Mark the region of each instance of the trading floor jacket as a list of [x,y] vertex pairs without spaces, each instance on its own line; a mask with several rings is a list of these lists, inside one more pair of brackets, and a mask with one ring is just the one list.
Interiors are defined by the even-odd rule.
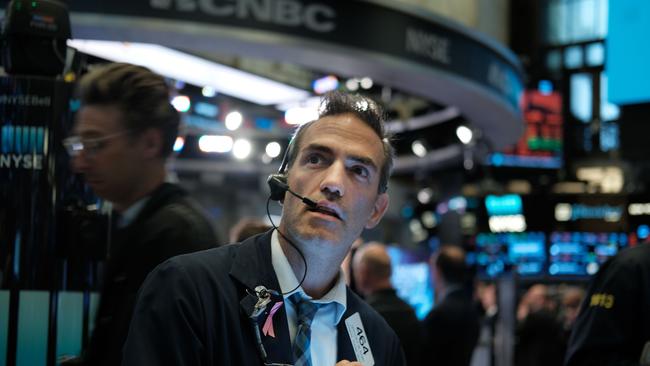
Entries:
[[470,365],[472,354],[478,341],[480,329],[480,322],[478,314],[469,294],[463,289],[459,288],[448,293],[440,303],[436,305],[423,321],[424,343],[424,354],[426,364],[452,366],[466,366]]
[[[261,352],[255,337],[255,326],[262,332],[262,327],[269,310],[276,301],[282,301],[282,296],[274,296],[260,322],[254,323],[249,318],[256,300],[251,291],[257,286],[262,285],[270,289],[280,289],[272,264],[271,255],[271,231],[246,239],[243,243],[176,257],[159,266],[147,279],[140,292],[129,334],[124,350],[124,366],[182,365],[203,366],[249,366],[262,364]],[[383,319],[348,288],[347,293],[347,308],[337,328],[337,359],[356,360],[351,337],[346,328],[345,320],[358,313],[365,331],[364,338],[355,340],[357,345],[361,344],[363,352],[372,352],[376,366],[397,366],[404,365],[403,355],[398,338]],[[282,305],[272,318],[276,337],[261,334],[261,341],[268,355],[267,363],[293,365],[290,337],[285,309]],[[356,328],[352,336],[359,335]]]
[[636,247],[624,250],[603,265],[590,284],[587,296],[583,302],[570,339],[565,365],[572,366],[600,365],[605,366],[626,366],[639,365],[643,347],[650,342],[650,244],[641,244]]
[[124,228],[114,231],[104,277],[104,281],[94,330],[89,347],[84,354],[84,363],[88,365],[120,365],[122,349],[127,333],[138,290],[149,272],[159,264],[176,255],[214,247],[218,242],[212,226],[195,201],[191,200],[186,192],[176,185],[164,183],[153,192],[133,222]]

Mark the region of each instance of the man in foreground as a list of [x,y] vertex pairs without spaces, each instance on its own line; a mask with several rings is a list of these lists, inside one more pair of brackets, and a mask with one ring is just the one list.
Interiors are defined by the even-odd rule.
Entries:
[[294,193],[283,195],[283,214],[278,230],[248,238],[241,244],[174,258],[160,266],[148,277],[140,293],[124,352],[124,365],[309,365],[322,366],[343,365],[404,365],[403,354],[396,335],[379,315],[345,286],[339,266],[353,242],[365,228],[372,228],[380,221],[388,206],[387,184],[392,164],[392,148],[384,135],[382,115],[374,102],[362,97],[335,93],[325,96],[319,119],[301,126],[293,139],[281,170],[287,188]]

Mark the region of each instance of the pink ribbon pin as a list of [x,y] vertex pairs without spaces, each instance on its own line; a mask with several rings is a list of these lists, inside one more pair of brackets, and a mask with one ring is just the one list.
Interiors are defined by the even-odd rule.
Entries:
[[270,312],[265,321],[264,325],[262,329],[265,336],[270,336],[274,338],[275,338],[275,336],[272,318],[279,308],[283,305],[283,301],[280,301],[275,303],[270,311]]

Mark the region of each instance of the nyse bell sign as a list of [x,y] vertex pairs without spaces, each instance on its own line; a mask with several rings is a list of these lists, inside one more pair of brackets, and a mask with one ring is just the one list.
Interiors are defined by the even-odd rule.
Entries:
[[68,179],[68,160],[60,140],[70,128],[71,120],[68,109],[71,84],[49,78],[26,76],[0,76],[0,261],[12,268],[5,280],[5,284],[20,284],[21,288],[38,289],[49,288],[56,279],[56,263],[52,254],[55,243],[56,209],[61,197],[65,193],[64,184]]
[[0,114],[2,121],[0,128],[0,170],[14,169],[43,170],[44,158],[48,151],[49,122],[52,118],[52,97],[48,88],[40,88],[38,82],[28,89],[17,87],[22,81],[12,78],[7,78],[2,81],[3,87],[0,91]]

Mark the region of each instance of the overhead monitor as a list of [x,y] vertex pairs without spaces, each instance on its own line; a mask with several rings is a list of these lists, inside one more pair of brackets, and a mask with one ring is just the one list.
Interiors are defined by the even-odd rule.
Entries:
[[606,44],[606,67],[609,78],[609,100],[614,103],[621,104],[636,104],[650,101],[650,90],[647,86],[650,81],[650,69],[646,64],[650,57],[650,47],[647,47],[647,36],[650,32],[650,3],[646,0],[628,0],[626,1],[609,1],[608,32]]
[[548,273],[552,276],[590,276],[596,274],[604,262],[615,255],[622,249],[629,245],[629,235],[625,233],[618,233],[614,232],[610,233],[580,232],[554,232],[550,234],[549,253],[549,262]]
[[562,96],[556,92],[544,90],[528,90],[523,93],[522,105],[525,127],[524,133],[516,144],[509,148],[490,154],[488,158],[488,164],[497,167],[509,167],[555,169],[562,167],[563,137]]
[[395,288],[398,296],[408,303],[415,309],[416,315],[419,319],[424,319],[433,307],[434,301],[434,292],[431,277],[430,268],[428,262],[431,252],[426,248],[411,249],[394,246],[389,246],[387,249],[391,258],[392,270],[391,282]]
[[495,278],[507,272],[512,271],[522,277],[533,277],[545,275],[547,263],[546,248],[546,235],[541,232],[526,232],[524,233],[479,233],[475,238],[474,249],[468,253],[468,264],[476,266],[478,277],[484,279]]

